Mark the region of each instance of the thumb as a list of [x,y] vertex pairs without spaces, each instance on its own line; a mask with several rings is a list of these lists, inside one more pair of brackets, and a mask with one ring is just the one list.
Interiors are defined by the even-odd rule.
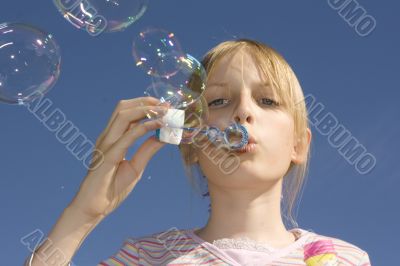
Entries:
[[130,162],[131,167],[140,175],[143,173],[144,169],[150,160],[158,150],[160,150],[166,143],[161,142],[154,136],[152,136],[145,140],[145,141],[138,149],[129,162]]

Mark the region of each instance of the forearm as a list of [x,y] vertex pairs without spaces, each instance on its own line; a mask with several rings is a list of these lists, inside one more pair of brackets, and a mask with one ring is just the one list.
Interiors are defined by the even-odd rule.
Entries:
[[32,259],[31,266],[40,266],[44,265],[49,266],[56,266],[67,265],[88,235],[101,221],[103,217],[94,218],[84,215],[78,210],[71,207],[67,207],[62,214],[44,242],[40,246],[36,251]]

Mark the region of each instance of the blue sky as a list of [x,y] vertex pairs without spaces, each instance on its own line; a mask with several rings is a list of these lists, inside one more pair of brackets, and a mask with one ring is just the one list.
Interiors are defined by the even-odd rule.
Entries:
[[[147,12],[138,22],[123,32],[93,37],[72,27],[58,12],[51,1],[2,0],[0,11],[0,22],[20,21],[35,25],[53,34],[62,49],[61,77],[47,96],[93,143],[105,126],[118,100],[141,96],[149,81],[142,71],[135,67],[130,49],[133,38],[143,28],[149,26],[163,28],[174,32],[185,50],[198,58],[219,42],[238,37],[252,38],[269,44],[283,54],[297,74],[305,94],[314,96],[317,102],[323,104],[323,112],[336,118],[338,125],[342,126],[377,164],[367,173],[360,172],[361,165],[353,164],[331,144],[321,125],[312,127],[313,137],[310,171],[300,204],[297,221],[300,227],[325,235],[336,237],[357,245],[368,252],[373,265],[393,265],[398,261],[397,250],[399,234],[396,227],[400,224],[398,188],[400,184],[399,172],[396,166],[399,147],[399,58],[398,12],[400,4],[395,1],[358,0],[368,16],[376,21],[376,26],[368,36],[360,36],[360,30],[349,25],[327,1],[227,1],[150,1]],[[19,239],[37,229],[47,234],[63,210],[75,194],[86,172],[81,162],[75,158],[37,118],[24,107],[0,104],[0,164],[1,256],[3,265],[20,265],[29,252]],[[207,202],[195,195],[185,177],[177,147],[170,145],[163,148],[151,161],[138,185],[125,202],[90,234],[74,258],[76,265],[92,265],[113,254],[128,236],[140,236],[174,227],[183,228],[202,226],[207,220]]]

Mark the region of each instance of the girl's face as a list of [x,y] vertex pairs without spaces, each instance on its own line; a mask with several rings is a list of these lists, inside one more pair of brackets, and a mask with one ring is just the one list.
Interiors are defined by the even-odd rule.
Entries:
[[[208,181],[212,183],[233,188],[262,188],[258,185],[277,181],[284,176],[292,160],[296,159],[296,154],[294,146],[294,123],[292,117],[279,106],[275,105],[276,99],[273,94],[270,83],[261,74],[252,58],[244,51],[240,51],[231,55],[226,56],[218,61],[208,78],[204,95],[209,107],[209,115],[207,124],[217,126],[221,129],[225,129],[231,122],[237,122],[241,124],[247,129],[249,136],[255,143],[253,151],[241,153],[219,149],[212,152],[219,155],[213,157],[207,149],[196,149],[200,165],[204,174],[208,177]],[[227,173],[219,160],[223,155],[227,156],[229,154],[236,157],[237,170]]]

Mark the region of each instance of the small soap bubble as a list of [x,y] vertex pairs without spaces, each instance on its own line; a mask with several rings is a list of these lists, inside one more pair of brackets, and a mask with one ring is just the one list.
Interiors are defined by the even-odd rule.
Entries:
[[20,23],[4,23],[0,25],[0,101],[11,104],[24,104],[48,92],[55,84],[59,78],[61,58],[59,46],[51,34],[46,33],[41,30],[29,25]]

